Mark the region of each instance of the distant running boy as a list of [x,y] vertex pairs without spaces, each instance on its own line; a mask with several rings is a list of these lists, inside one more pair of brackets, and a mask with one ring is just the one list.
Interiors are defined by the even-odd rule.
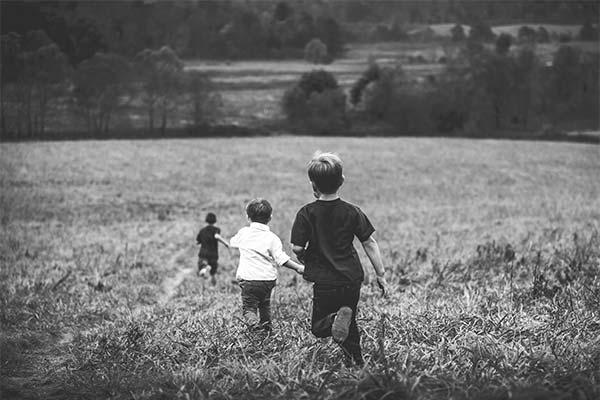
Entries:
[[311,330],[314,335],[321,338],[331,336],[343,349],[347,364],[351,361],[358,365],[364,364],[360,342],[360,336],[356,321],[357,308],[364,272],[353,243],[354,236],[360,241],[376,272],[378,284],[385,296],[387,288],[383,264],[378,245],[373,236],[375,230],[367,217],[360,208],[341,199],[337,193],[344,181],[342,161],[336,154],[317,152],[308,165],[308,174],[316,201],[305,205],[298,212],[292,227],[291,240],[294,252],[305,265],[304,278],[313,283],[313,302]]
[[304,266],[293,261],[282,249],[282,243],[278,236],[271,231],[267,224],[271,221],[272,208],[269,202],[263,199],[253,199],[246,205],[246,212],[250,225],[242,228],[238,232],[230,241],[230,246],[239,249],[240,253],[239,265],[236,273],[236,277],[242,290],[242,304],[243,316],[248,325],[252,329],[271,331],[270,299],[272,290],[276,284],[278,274],[277,267],[282,266],[292,269],[300,274],[304,273]]
[[217,219],[215,213],[209,212],[206,216],[205,220],[208,225],[202,228],[199,232],[196,238],[196,242],[200,245],[198,264],[198,274],[201,276],[206,276],[207,272],[210,272],[212,285],[216,283],[215,273],[217,273],[218,265],[218,243],[220,242],[227,247],[229,247],[229,245],[225,239],[220,235],[221,229],[215,226]]

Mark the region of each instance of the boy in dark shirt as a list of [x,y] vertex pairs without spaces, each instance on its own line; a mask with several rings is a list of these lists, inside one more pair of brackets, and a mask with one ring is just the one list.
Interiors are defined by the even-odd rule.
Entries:
[[313,302],[311,330],[316,337],[325,337],[332,336],[344,351],[347,361],[351,360],[358,365],[363,365],[363,361],[359,332],[356,322],[357,306],[364,274],[358,255],[353,245],[353,240],[356,236],[361,243],[376,272],[378,284],[385,296],[387,287],[381,255],[378,245],[372,235],[375,230],[367,217],[360,208],[341,199],[337,193],[344,181],[341,158],[332,153],[317,153],[309,163],[308,174],[316,201],[303,206],[298,212],[292,227],[291,240],[294,252],[305,265],[304,278],[313,283]]
[[198,265],[198,272],[200,276],[206,276],[207,271],[210,271],[211,281],[213,285],[217,282],[215,276],[218,266],[218,243],[220,242],[228,248],[229,248],[229,244],[227,242],[220,234],[220,228],[216,227],[215,224],[217,220],[215,213],[209,212],[206,216],[205,220],[208,225],[200,230],[196,238],[196,242],[200,245]]

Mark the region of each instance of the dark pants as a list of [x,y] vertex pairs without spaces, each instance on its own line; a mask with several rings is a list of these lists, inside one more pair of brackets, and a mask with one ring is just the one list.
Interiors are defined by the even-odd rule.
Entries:
[[352,359],[352,361],[359,365],[363,364],[362,353],[360,343],[360,336],[356,322],[357,306],[360,295],[360,284],[341,286],[314,284],[313,289],[313,305],[311,327],[312,333],[317,337],[322,338],[331,336],[331,330],[333,321],[338,310],[344,306],[351,308],[352,312],[351,322],[349,328],[349,334],[346,340],[340,344],[347,359]]
[[210,266],[210,275],[215,275],[217,271],[218,267],[218,259],[214,258],[199,257],[198,264],[198,269],[199,271],[206,267],[206,266]]
[[[242,290],[242,303],[243,317],[251,329],[257,328],[267,330],[271,329],[270,299],[272,290],[275,286],[276,280],[266,281],[259,281],[241,280],[239,284]],[[257,319],[257,313],[259,318]]]

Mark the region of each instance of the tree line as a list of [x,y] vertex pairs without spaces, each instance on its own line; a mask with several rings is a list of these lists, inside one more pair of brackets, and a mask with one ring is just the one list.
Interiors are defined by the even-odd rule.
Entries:
[[[182,2],[159,1],[87,2],[2,2],[1,70],[2,92],[0,106],[2,135],[23,138],[43,137],[54,120],[69,121],[80,130],[82,120],[87,136],[101,136],[116,128],[133,129],[120,115],[133,115],[150,132],[166,133],[168,126],[204,126],[218,117],[220,103],[218,92],[205,74],[184,70],[182,57],[223,58],[284,57],[304,58],[312,63],[327,63],[342,52],[349,21],[381,21],[385,10],[393,23],[382,33],[404,35],[398,14],[410,19],[434,21],[433,15],[445,9],[443,18],[474,19],[468,36],[459,23],[452,30],[446,68],[443,74],[416,85],[407,80],[401,67],[393,70],[373,64],[356,83],[348,97],[330,74],[319,71],[304,76],[284,97],[282,105],[292,127],[309,128],[321,133],[346,131],[353,123],[393,127],[396,134],[435,132],[454,134],[481,130],[534,129],[547,123],[554,127],[567,120],[598,122],[598,56],[581,52],[575,47],[562,47],[551,65],[545,65],[525,43],[546,42],[551,38],[544,29],[520,28],[517,39],[502,34],[498,39],[478,13],[496,18],[520,11],[545,14],[561,11],[571,18],[582,18],[581,14],[598,7],[584,2],[559,2],[548,8],[511,4],[503,8],[492,7],[496,2],[441,1],[401,2],[383,5],[377,2],[298,1],[248,2],[220,1]],[[582,40],[598,40],[598,26],[586,21],[577,37]],[[419,15],[411,15],[412,10],[421,10]]]
[[144,49],[131,58],[113,53],[98,52],[73,67],[67,57],[53,41],[41,30],[27,32],[24,36],[13,33],[1,36],[2,52],[2,92],[0,104],[2,137],[37,138],[46,136],[50,116],[70,122],[77,128],[83,123],[87,136],[100,137],[118,124],[113,118],[132,109],[143,110],[144,129],[152,133],[155,129],[164,135],[171,118],[176,116],[190,126],[200,126],[209,123],[218,109],[219,99],[206,75],[195,71],[184,71],[183,62],[171,48],[164,46],[156,50]]
[[535,54],[533,37],[523,34],[515,45],[515,38],[505,34],[485,40],[480,31],[472,30],[470,36],[447,44],[445,66],[442,74],[429,76],[422,82],[414,82],[401,67],[382,67],[373,61],[346,94],[333,74],[324,70],[317,70],[304,74],[296,84],[285,93],[282,105],[289,122],[297,132],[327,134],[446,135],[467,136],[558,137],[562,129],[597,129],[599,123],[600,95],[600,63],[598,54],[582,51],[579,47],[566,44],[560,46],[550,62],[543,61]]
[[310,0],[237,1],[223,0],[181,1],[172,0],[150,1],[134,0],[110,1],[21,1],[7,0],[0,3],[2,20],[0,26],[2,35],[12,32],[22,35],[31,30],[43,30],[75,66],[98,52],[108,52],[130,57],[147,48],[154,49],[167,45],[183,58],[247,59],[252,58],[301,58],[303,49],[309,41],[318,38],[325,44],[331,57],[339,55],[347,41],[403,39],[411,25],[452,22],[473,26],[485,20],[489,25],[514,21],[532,23],[536,22],[598,23],[599,8],[597,1],[561,1],[549,0],[514,2],[499,1],[445,0],[382,1]]

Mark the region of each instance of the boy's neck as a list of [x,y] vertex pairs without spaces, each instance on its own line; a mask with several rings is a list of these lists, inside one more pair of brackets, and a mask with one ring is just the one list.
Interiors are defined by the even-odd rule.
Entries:
[[337,193],[329,194],[320,193],[318,197],[318,200],[325,201],[331,201],[336,200],[339,198],[339,194],[336,192]]

